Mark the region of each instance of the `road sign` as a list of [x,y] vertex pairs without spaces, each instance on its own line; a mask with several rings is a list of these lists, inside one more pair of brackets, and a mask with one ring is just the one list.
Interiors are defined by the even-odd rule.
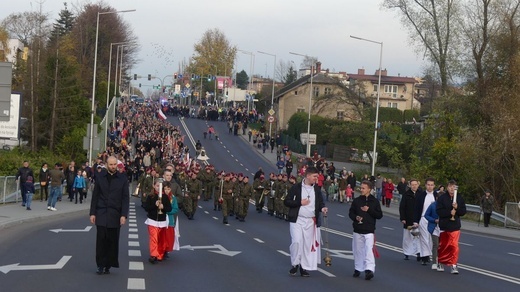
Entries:
[[268,118],[268,122],[271,123],[272,123],[276,120],[275,119],[273,116],[269,116]]
[[269,115],[273,116],[275,113],[276,112],[272,109],[271,108],[268,112]]
[[316,143],[316,134],[310,134],[310,139],[307,138],[307,133],[301,133],[300,135],[300,139],[302,144],[307,144],[307,140],[309,140],[309,144],[311,145],[315,145]]

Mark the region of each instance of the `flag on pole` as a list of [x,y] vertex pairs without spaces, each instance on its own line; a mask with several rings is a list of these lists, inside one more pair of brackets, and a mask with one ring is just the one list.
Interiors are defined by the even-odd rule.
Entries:
[[167,118],[165,114],[164,114],[160,108],[158,110],[158,118],[162,120],[166,120]]

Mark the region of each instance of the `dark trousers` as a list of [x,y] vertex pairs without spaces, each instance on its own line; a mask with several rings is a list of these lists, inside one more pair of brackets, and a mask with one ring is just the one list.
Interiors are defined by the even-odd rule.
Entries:
[[489,225],[490,221],[490,220],[492,213],[483,213],[484,215],[484,226],[487,227]]
[[119,268],[118,255],[120,228],[109,228],[102,226],[97,225],[96,250],[96,263],[98,267],[104,267],[108,268],[113,267]]
[[[47,201],[48,199],[48,184],[44,186],[41,186],[40,189],[40,201],[44,201],[43,200]],[[44,195],[45,193],[45,197]]]

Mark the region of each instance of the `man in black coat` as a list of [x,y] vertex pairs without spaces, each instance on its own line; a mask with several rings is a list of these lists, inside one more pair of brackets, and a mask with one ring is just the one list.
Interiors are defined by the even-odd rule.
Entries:
[[[400,219],[403,224],[403,247],[404,259],[408,260],[410,255],[417,255],[418,253],[417,241],[415,237],[411,235],[410,230],[412,229],[414,221],[415,208],[416,194],[418,194],[419,182],[415,179],[410,179],[410,189],[407,190],[401,200],[399,208]],[[419,256],[417,260],[420,260]]]
[[116,157],[112,156],[107,159],[107,169],[97,175],[90,208],[90,219],[91,223],[96,225],[97,230],[96,245],[96,254],[97,274],[109,274],[110,267],[119,267],[118,254],[120,227],[125,224],[129,211],[129,184],[126,175],[117,171],[117,161]]
[[295,275],[299,269],[302,277],[310,277],[308,270],[317,270],[317,265],[319,254],[318,250],[320,238],[319,230],[320,224],[319,220],[320,212],[326,214],[328,210],[323,201],[320,189],[317,184],[318,176],[318,170],[314,167],[308,167],[305,173],[305,177],[303,181],[292,186],[284,201],[284,205],[289,207],[288,218],[290,225],[291,242],[290,249],[291,261],[292,267],[289,271],[290,275]]
[[18,171],[16,175],[16,182],[20,184],[20,188],[22,196],[22,206],[25,207],[26,203],[26,193],[27,193],[24,188],[24,185],[26,181],[27,177],[31,176],[34,177],[33,171],[29,167],[29,163],[28,161],[24,161],[22,166]]

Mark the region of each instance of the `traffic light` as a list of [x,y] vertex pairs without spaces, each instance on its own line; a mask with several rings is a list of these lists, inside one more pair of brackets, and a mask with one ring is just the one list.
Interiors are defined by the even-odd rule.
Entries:
[[177,73],[174,74],[174,79],[177,79]]
[[137,74],[134,74],[134,80],[137,80]]
[[208,75],[207,79],[208,81],[208,82],[212,80],[212,75]]
[[148,74],[148,80],[151,80],[151,74]]
[[141,88],[141,83],[139,83],[139,88]]
[[193,73],[192,72],[191,77],[192,80],[195,79],[195,74]]

